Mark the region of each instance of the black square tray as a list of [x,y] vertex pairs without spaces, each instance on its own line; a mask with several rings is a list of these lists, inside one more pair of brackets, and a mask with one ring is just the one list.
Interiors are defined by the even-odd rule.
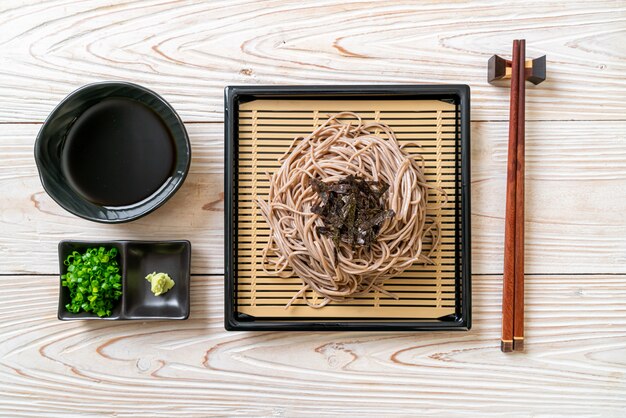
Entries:
[[[470,88],[465,85],[386,85],[370,86],[356,85],[352,86],[234,86],[225,88],[225,329],[230,330],[352,330],[369,331],[414,330],[469,330],[471,326],[470,185]],[[269,120],[285,117],[286,112],[295,112],[300,120],[307,115],[308,104],[321,106],[325,110],[367,112],[368,106],[391,101],[404,101],[404,106],[423,101],[447,103],[447,143],[452,152],[437,152],[437,158],[447,160],[450,173],[448,183],[453,196],[452,224],[448,258],[442,263],[447,270],[447,295],[440,296],[439,304],[445,303],[450,312],[440,317],[420,317],[419,303],[414,300],[405,303],[403,315],[392,317],[381,315],[347,317],[343,315],[290,315],[288,311],[256,306],[256,312],[268,312],[261,315],[252,315],[247,293],[258,277],[268,281],[253,269],[247,269],[241,260],[249,251],[249,241],[240,242],[248,231],[240,235],[240,225],[244,225],[253,210],[248,185],[258,172],[251,171],[247,153],[251,147],[250,138],[254,141],[252,148],[263,147],[263,142],[250,136],[252,131],[257,136],[257,126],[250,128],[250,120],[257,121],[264,113]],[[345,99],[358,104],[357,109],[340,107]],[[256,101],[269,104],[267,108],[249,106]],[[273,146],[288,136],[282,132],[278,139],[272,138]],[[267,298],[261,297],[261,305],[268,305]],[[417,277],[427,277],[428,272],[421,271]],[[395,113],[390,118],[403,118]],[[245,166],[240,176],[240,163]],[[421,119],[418,115],[410,118]],[[300,108],[298,103],[306,103]]]

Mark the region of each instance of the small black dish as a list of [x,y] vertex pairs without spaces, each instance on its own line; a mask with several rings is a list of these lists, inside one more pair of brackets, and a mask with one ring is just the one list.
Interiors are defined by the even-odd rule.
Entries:
[[[114,320],[183,320],[189,318],[190,308],[190,271],[191,245],[188,240],[172,241],[61,241],[58,245],[60,276],[67,272],[64,260],[74,251],[82,252],[93,247],[117,248],[118,252],[117,260],[120,266],[122,281],[122,295],[115,306],[111,316],[101,318],[90,312],[70,313],[64,307],[69,301],[69,290],[61,285],[61,280],[59,280],[59,292],[58,319],[63,320],[93,319]],[[155,296],[151,291],[151,287],[145,276],[155,271],[168,273],[175,282],[175,286],[163,295]]]
[[134,220],[151,212],[163,204],[180,188],[188,173],[191,157],[190,143],[183,123],[173,108],[159,95],[141,86],[124,82],[101,82],[81,87],[62,100],[49,116],[37,136],[34,153],[41,181],[45,190],[58,204],[71,213],[85,219],[105,223],[119,223]]
[[[129,242],[126,247],[125,284],[125,300],[124,315],[126,319],[185,319],[189,316],[190,272],[190,243],[186,241],[173,241],[169,242]],[[144,278],[149,274],[154,272],[167,272],[176,282],[175,286],[163,295],[155,296],[150,290],[150,283]]]

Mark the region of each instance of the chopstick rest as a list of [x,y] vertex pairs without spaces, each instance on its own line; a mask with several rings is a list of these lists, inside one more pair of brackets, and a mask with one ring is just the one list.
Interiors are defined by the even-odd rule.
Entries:
[[525,80],[538,84],[545,80],[546,72],[546,56],[530,61],[525,60],[525,40],[514,40],[512,60],[508,61],[496,55],[490,58],[488,66],[488,81],[493,84],[498,80],[511,79],[509,132],[506,201],[504,254],[502,310],[502,327],[501,348],[502,352],[523,351],[524,347],[524,187],[525,165]]

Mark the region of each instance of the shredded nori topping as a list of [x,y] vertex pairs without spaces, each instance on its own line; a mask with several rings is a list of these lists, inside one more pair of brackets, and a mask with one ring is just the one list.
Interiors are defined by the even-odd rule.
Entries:
[[317,233],[333,238],[336,248],[342,242],[350,244],[354,250],[358,246],[370,246],[376,239],[385,220],[395,216],[394,210],[385,210],[384,194],[390,186],[382,181],[367,181],[357,176],[349,175],[340,181],[325,183],[318,179],[311,179],[312,190],[319,195],[321,202],[313,206],[311,211],[320,216],[325,226],[317,226]]

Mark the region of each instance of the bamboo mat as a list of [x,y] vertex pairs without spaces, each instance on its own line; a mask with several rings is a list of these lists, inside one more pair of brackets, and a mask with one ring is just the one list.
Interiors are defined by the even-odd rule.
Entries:
[[[239,105],[237,173],[238,177],[236,221],[237,225],[236,275],[238,312],[256,317],[289,318],[329,318],[428,319],[438,318],[455,313],[457,237],[459,233],[457,218],[460,214],[461,198],[459,187],[457,137],[457,110],[454,104],[433,100],[280,100],[259,99]],[[262,270],[262,250],[268,240],[269,229],[255,203],[256,197],[267,198],[269,182],[265,173],[273,173],[280,165],[278,159],[288,148],[293,138],[308,134],[327,119],[327,115],[351,110],[367,121],[376,121],[388,124],[401,142],[415,142],[421,147],[409,146],[405,148],[409,153],[422,153],[426,162],[426,179],[434,186],[441,187],[447,192],[448,203],[441,209],[442,197],[433,193],[428,200],[428,215],[440,222],[442,241],[432,258],[435,264],[430,265],[416,264],[400,275],[387,281],[383,288],[399,297],[397,300],[376,291],[350,302],[338,303],[333,302],[321,309],[309,308],[301,298],[286,310],[285,305],[301,287],[301,281],[296,277],[286,279],[267,275]],[[318,296],[311,291],[308,296],[314,299]]]

